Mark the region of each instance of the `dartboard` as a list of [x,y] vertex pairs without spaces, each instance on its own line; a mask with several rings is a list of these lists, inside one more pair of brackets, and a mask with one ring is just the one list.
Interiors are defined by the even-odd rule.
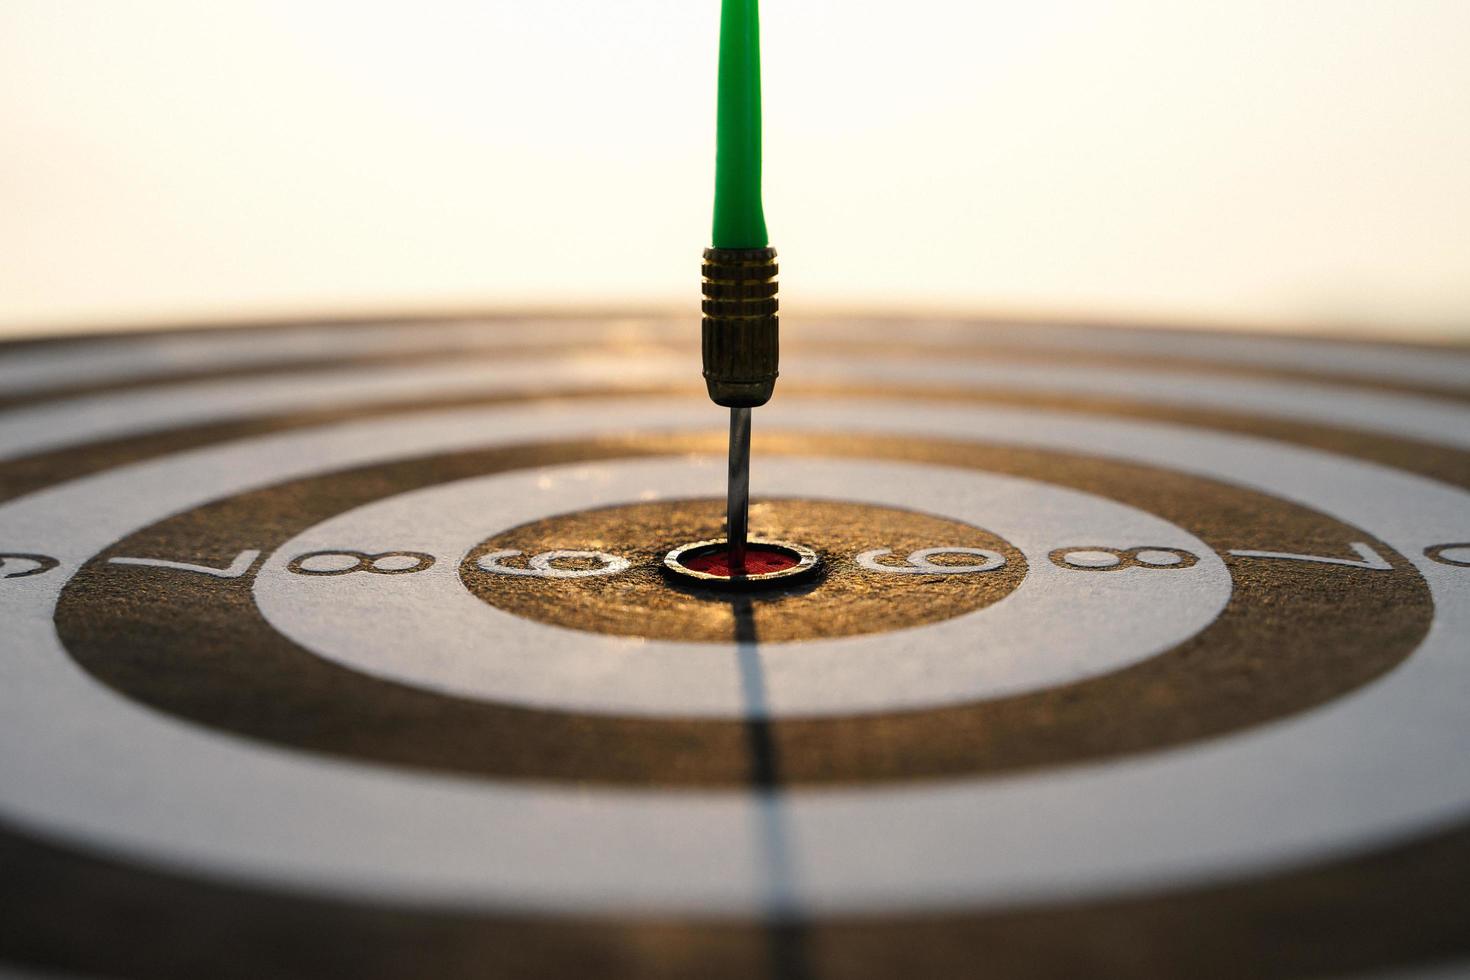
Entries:
[[20,971],[104,978],[1324,976],[1470,960],[1470,350],[1221,333],[904,319],[789,320],[776,399],[755,412],[750,533],[806,546],[821,559],[814,575],[760,591],[727,591],[663,574],[666,553],[722,532],[725,416],[702,392],[695,325],[686,318],[501,318],[270,325],[13,344],[0,351],[0,960]]

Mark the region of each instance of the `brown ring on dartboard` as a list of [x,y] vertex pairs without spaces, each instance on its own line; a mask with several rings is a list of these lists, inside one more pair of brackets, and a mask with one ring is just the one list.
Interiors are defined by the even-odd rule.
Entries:
[[[757,448],[761,454],[903,460],[1008,473],[1076,488],[1151,512],[1190,531],[1222,555],[1237,549],[1342,555],[1350,542],[1365,541],[1393,564],[1389,571],[1230,557],[1233,596],[1217,621],[1170,651],[1108,675],[1026,695],[935,709],[853,717],[773,720],[767,727],[783,785],[859,783],[981,776],[1084,762],[1174,746],[1275,720],[1337,698],[1389,670],[1412,652],[1428,629],[1433,609],[1426,584],[1406,560],[1374,537],[1301,505],[1219,482],[1136,464],[1029,449],[933,440],[769,433]],[[527,445],[406,460],[317,476],[247,493],[171,517],[116,544],[82,568],[64,590],[55,619],[60,636],[75,660],[102,682],[151,707],[209,726],[296,749],[365,761],[496,778],[660,786],[749,786],[753,776],[746,725],[738,721],[607,717],[458,699],[370,677],[320,659],[269,628],[253,605],[249,579],[187,584],[106,560],[113,555],[184,554],[225,564],[243,547],[276,548],[306,527],[368,501],[451,480],[560,463],[720,451],[721,437],[714,433]]]

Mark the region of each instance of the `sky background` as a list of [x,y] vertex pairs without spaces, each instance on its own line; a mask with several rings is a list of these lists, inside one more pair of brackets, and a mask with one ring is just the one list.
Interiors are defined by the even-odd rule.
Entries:
[[[955,0],[767,0],[763,12],[766,114],[766,208],[788,317],[829,308],[1022,314],[1470,338],[1470,1],[1324,0],[992,3]],[[714,138],[717,0],[314,2],[0,0],[0,334],[182,320],[523,306],[696,308],[699,249],[708,243]]]

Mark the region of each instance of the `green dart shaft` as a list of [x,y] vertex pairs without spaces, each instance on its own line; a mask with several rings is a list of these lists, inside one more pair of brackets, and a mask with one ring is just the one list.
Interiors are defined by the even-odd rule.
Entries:
[[705,249],[702,271],[702,338],[704,375],[712,401],[735,410],[761,406],[771,398],[778,373],[778,298],[776,251],[769,244],[761,197],[762,143],[759,18],[757,0],[722,0],[719,64],[715,197],[712,247]]
[[717,248],[746,249],[766,247],[768,240],[761,197],[762,123],[758,0],[722,0],[719,64],[716,172],[712,244]]

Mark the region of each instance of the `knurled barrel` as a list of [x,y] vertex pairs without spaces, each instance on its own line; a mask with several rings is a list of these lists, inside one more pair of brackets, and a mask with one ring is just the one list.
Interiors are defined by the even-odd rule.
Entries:
[[706,248],[703,254],[702,279],[703,302],[702,339],[704,376],[711,399],[719,405],[735,408],[762,406],[771,398],[778,373],[778,315],[776,250],[772,248],[746,249]]

